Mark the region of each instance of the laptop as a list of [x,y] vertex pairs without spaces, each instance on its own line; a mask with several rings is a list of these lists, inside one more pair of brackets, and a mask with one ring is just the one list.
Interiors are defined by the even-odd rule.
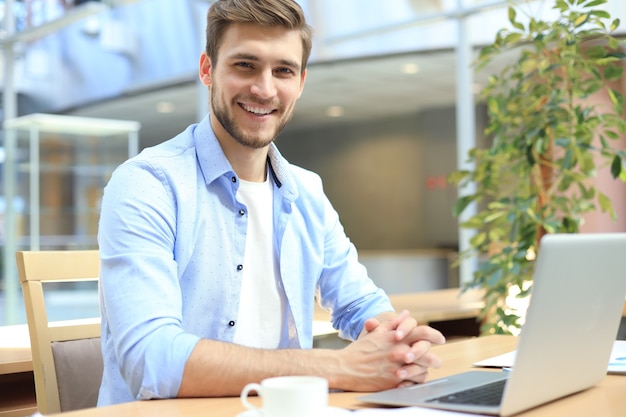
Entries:
[[[501,416],[509,416],[589,388],[601,381],[607,373],[607,367],[618,329],[626,294],[626,233],[600,233],[596,234],[550,234],[542,238],[533,276],[533,285],[529,308],[517,345],[514,365],[509,373],[483,370],[470,371],[412,386],[388,390],[361,396],[359,400],[370,403],[400,406],[420,406],[462,412]],[[497,399],[477,402],[465,398],[476,391],[482,394],[494,389],[499,392]]]

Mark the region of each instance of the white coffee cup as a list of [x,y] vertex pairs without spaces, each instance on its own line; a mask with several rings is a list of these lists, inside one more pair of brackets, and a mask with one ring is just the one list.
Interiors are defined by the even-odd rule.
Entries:
[[[256,409],[260,417],[319,417],[328,403],[328,383],[326,379],[320,377],[306,376],[284,376],[268,378],[259,383],[250,383],[245,386],[240,395],[241,402],[248,409]],[[262,407],[259,408],[249,402],[248,397],[251,392],[256,392],[262,400]]]

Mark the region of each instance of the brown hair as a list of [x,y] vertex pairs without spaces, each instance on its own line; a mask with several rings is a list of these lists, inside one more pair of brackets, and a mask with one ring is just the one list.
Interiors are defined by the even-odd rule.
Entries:
[[303,48],[302,65],[302,70],[306,69],[312,46],[312,29],[307,23],[301,7],[293,0],[218,0],[211,5],[207,15],[206,40],[206,52],[214,66],[217,62],[217,53],[224,33],[230,24],[241,23],[251,23],[269,27],[280,26],[290,30],[299,30],[301,35]]

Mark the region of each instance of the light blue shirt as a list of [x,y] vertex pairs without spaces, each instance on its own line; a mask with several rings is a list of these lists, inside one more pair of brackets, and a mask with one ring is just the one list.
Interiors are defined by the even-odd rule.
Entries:
[[[101,260],[100,292],[104,370],[98,405],[107,405],[140,399],[177,397],[186,360],[201,337],[232,343],[237,323],[242,269],[255,267],[243,264],[247,225],[247,208],[236,199],[239,181],[212,131],[208,117],[169,141],[145,150],[116,169],[104,192],[98,237]],[[272,143],[268,156],[269,173],[274,185],[273,214],[274,232],[280,265],[281,287],[287,299],[286,324],[282,331],[281,348],[311,348],[313,315],[315,298],[330,312],[333,325],[343,337],[354,340],[368,318],[393,309],[385,293],[369,279],[365,268],[358,262],[356,249],[346,236],[337,214],[324,194],[321,179],[314,173],[289,164]]]

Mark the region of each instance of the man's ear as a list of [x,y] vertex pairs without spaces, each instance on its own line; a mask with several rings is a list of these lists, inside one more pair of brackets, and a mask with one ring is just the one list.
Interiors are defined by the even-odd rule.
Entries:
[[211,61],[208,55],[204,52],[200,55],[199,72],[199,78],[202,83],[207,87],[211,86],[212,82],[211,71]]

